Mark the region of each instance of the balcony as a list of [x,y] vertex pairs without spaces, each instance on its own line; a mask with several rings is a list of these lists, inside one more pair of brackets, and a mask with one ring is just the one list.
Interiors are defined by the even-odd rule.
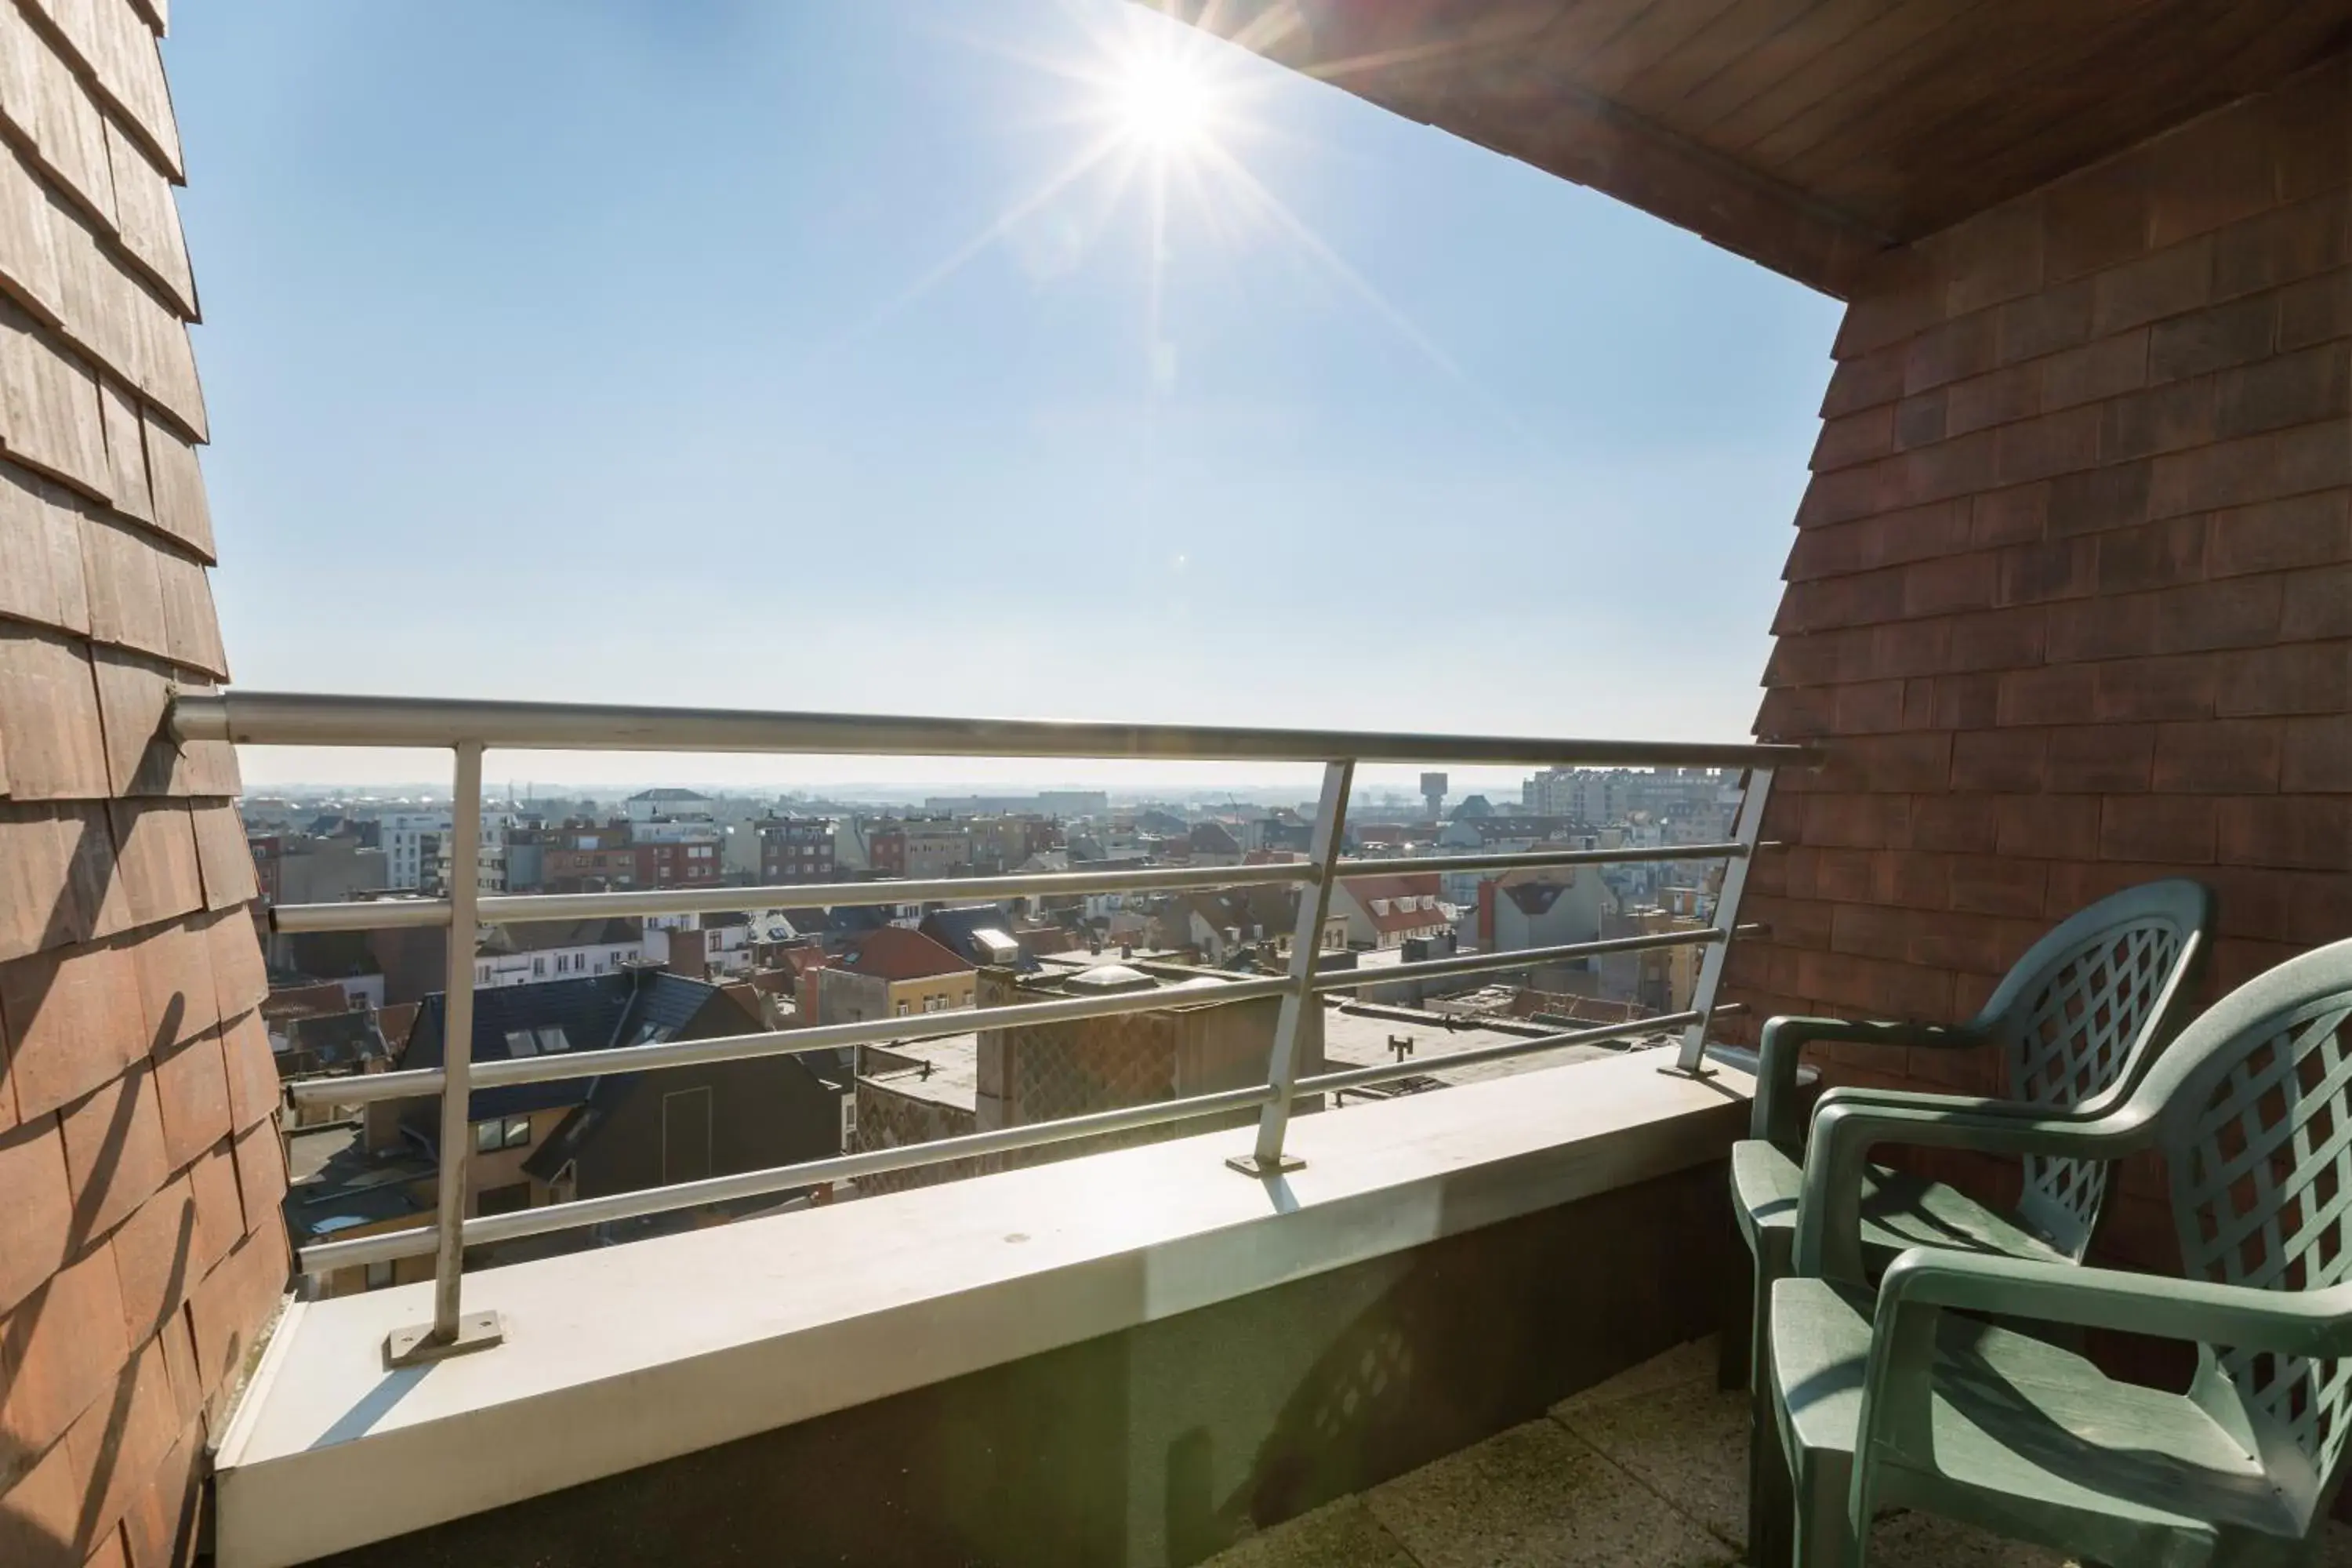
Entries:
[[[1538,1417],[1549,1405],[1712,1329],[1733,1290],[1720,1163],[1748,1098],[1738,1055],[1708,1050],[1727,953],[1773,775],[1812,761],[1801,748],[1004,723],[245,695],[183,696],[172,721],[184,739],[362,746],[438,742],[455,752],[456,836],[471,836],[485,748],[523,746],[1190,758],[1320,763],[1324,785],[1304,860],[905,881],[543,895],[480,893],[461,860],[446,897],[275,908],[280,931],[350,930],[960,897],[1271,886],[1297,895],[1285,973],[1187,972],[1172,988],[983,985],[981,1005],[753,1033],[472,1059],[475,965],[467,943],[450,942],[439,1065],[291,1083],[296,1106],[439,1102],[439,1205],[431,1223],[310,1241],[298,1261],[311,1279],[398,1265],[410,1283],[291,1305],[225,1434],[216,1468],[219,1556],[226,1568],[260,1568],[350,1552],[355,1562],[508,1556],[517,1535],[588,1526],[603,1496],[646,1531],[643,1487],[674,1490],[762,1537],[787,1528],[771,1471],[823,1482],[788,1528],[858,1561],[861,1522],[887,1513],[940,1548],[1029,1561],[1044,1539],[1085,1560],[1196,1560],[1248,1534]],[[511,1086],[600,1079],[1168,1011],[1266,1019],[1246,1072],[1066,1115],[1040,1110],[926,1142],[862,1144],[837,1156],[496,1213],[467,1192],[472,1131]],[[1354,771],[1365,762],[1691,764],[1739,770],[1747,784],[1729,840],[1689,845],[1421,855],[1411,864],[1432,874],[1682,860],[1723,866],[1711,919],[1586,942],[1337,968],[1320,950],[1334,890],[1362,865],[1342,853]],[[1374,986],[1457,984],[1622,954],[1697,954],[1688,1007],[1661,1015],[1457,1030],[1425,1053],[1354,1040],[1388,1026],[1324,1004]],[[512,1243],[681,1214],[694,1227],[620,1246],[535,1256]],[[747,1202],[861,1183],[857,1199],[727,1223]],[[893,1192],[885,1179],[938,1167],[992,1173]],[[1323,1059],[1326,1026],[1353,1043]]]

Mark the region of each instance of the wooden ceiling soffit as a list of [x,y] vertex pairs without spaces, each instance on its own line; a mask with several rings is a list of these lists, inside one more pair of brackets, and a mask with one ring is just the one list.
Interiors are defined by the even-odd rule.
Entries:
[[1318,0],[1158,0],[1157,8],[1312,78],[1329,82],[1380,106],[1616,198],[1783,275],[1840,299],[1850,296],[1872,261],[1895,242],[1854,218],[1540,70],[1528,47],[1563,9],[1559,0],[1465,6],[1454,0],[1355,6]]

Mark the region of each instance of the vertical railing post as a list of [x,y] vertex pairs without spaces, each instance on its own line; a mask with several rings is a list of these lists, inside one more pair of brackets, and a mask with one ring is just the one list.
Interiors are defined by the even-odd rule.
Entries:
[[1772,780],[1772,769],[1761,768],[1749,770],[1733,834],[1741,852],[1727,858],[1712,923],[1718,938],[1705,949],[1690,1006],[1699,1019],[1686,1027],[1675,1064],[1661,1070],[1696,1077],[1706,1077],[1713,1070],[1705,1065],[1705,1047],[1748,876],[1757,850]]
[[492,1346],[503,1337],[496,1312],[461,1313],[463,1230],[467,1203],[467,1174],[471,1150],[470,1081],[482,804],[482,742],[469,739],[457,743],[450,850],[449,902],[443,1018],[443,1087],[441,1100],[434,1318],[430,1323],[395,1330],[385,1345],[388,1363],[402,1365]]
[[1354,765],[1351,760],[1327,764],[1310,848],[1315,875],[1301,893],[1295,923],[1288,975],[1289,987],[1282,998],[1270,1060],[1269,1083],[1276,1095],[1262,1110],[1254,1153],[1227,1160],[1229,1166],[1246,1174],[1264,1177],[1300,1166],[1304,1163],[1282,1152],[1298,1075],[1299,1040],[1308,1008],[1320,1006],[1312,984],[1317,970],[1322,927],[1328,914],[1336,867],[1345,842],[1344,824]]

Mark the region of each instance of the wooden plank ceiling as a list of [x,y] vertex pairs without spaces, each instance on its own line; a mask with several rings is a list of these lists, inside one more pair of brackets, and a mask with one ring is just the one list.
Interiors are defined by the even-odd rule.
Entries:
[[1160,0],[1160,8],[1374,102],[1623,199],[1813,286],[1842,295],[1871,254],[1927,235],[2279,79],[2352,42],[2352,0]]

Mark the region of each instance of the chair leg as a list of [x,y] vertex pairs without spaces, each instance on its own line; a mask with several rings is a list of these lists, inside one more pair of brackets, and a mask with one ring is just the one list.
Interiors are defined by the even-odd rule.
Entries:
[[1790,1562],[1792,1502],[1789,1462],[1781,1446],[1770,1363],[1769,1324],[1769,1294],[1773,1281],[1786,1272],[1786,1258],[1768,1244],[1755,1257],[1754,1285],[1748,1324],[1748,1358],[1751,1433],[1748,1478],[1748,1561],[1759,1568],[1775,1568]]
[[1735,1266],[1722,1293],[1722,1313],[1718,1335],[1717,1387],[1725,1391],[1754,1385],[1755,1300],[1752,1277],[1740,1278]]
[[[1792,1524],[1795,1544],[1795,1557],[1781,1559],[1801,1568],[1864,1568],[1864,1543],[1855,1539],[1849,1516],[1851,1468],[1843,1456],[1814,1455],[1801,1458],[1793,1489]],[[1760,1568],[1766,1560],[1751,1553],[1750,1562]]]

